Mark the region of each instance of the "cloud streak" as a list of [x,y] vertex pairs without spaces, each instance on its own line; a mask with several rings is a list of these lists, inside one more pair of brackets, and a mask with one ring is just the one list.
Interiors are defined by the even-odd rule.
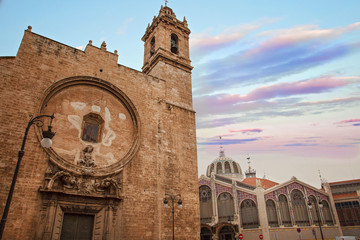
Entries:
[[244,129],[238,130],[230,129],[229,132],[234,133],[238,133],[247,134],[260,133],[264,131],[261,129],[256,128],[254,129]]
[[360,126],[360,119],[351,119],[347,120],[343,120],[338,122],[333,123],[339,126],[340,127],[348,126],[352,126],[356,127]]
[[263,21],[257,23],[251,24],[241,25],[234,27],[230,27],[226,29],[217,35],[211,35],[209,31],[201,33],[195,34],[190,38],[190,44],[191,50],[195,57],[199,57],[207,54],[213,51],[217,51],[223,48],[230,46],[235,43],[242,39],[251,33],[265,25],[270,24],[276,20],[268,20],[267,22]]
[[230,145],[243,144],[260,140],[260,138],[249,138],[245,139],[223,139],[222,138],[221,143],[220,140],[215,140],[217,139],[204,141],[200,142],[197,142],[198,145],[220,145],[220,143],[223,145]]

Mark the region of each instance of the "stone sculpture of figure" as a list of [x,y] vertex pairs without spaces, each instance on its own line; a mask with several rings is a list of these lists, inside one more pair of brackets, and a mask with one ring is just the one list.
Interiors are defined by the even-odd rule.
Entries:
[[91,145],[87,145],[83,150],[83,159],[80,160],[80,165],[86,167],[95,167],[95,163],[93,159],[92,158],[93,147]]

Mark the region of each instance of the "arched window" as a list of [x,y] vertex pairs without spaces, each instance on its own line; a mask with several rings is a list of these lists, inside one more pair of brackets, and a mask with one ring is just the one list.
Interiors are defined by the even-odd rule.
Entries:
[[236,163],[234,162],[233,161],[234,173],[239,173],[238,167]]
[[323,206],[322,208],[325,224],[330,225],[334,225],[334,222],[331,214],[331,210],[327,201],[324,200],[321,202]]
[[224,228],[223,226],[219,232],[219,239],[221,240],[234,239],[235,235],[234,229],[232,227],[228,226],[224,226]]
[[209,176],[211,176],[211,173],[214,172],[214,164],[211,164],[210,169]]
[[225,173],[231,173],[231,169],[230,164],[229,162],[225,162]]
[[207,186],[201,186],[199,189],[200,210],[200,212],[201,223],[209,223],[211,222],[212,214],[212,196],[211,189]]
[[171,34],[171,52],[175,54],[178,54],[179,49],[178,42],[178,38],[176,34]]
[[216,173],[218,174],[222,174],[223,173],[222,169],[222,165],[221,162],[218,162],[216,168]]
[[152,56],[155,52],[155,37],[153,37],[150,43],[150,55]]
[[249,199],[244,199],[241,204],[240,209],[241,218],[242,226],[244,229],[253,228],[258,228],[259,226],[258,212],[257,209],[255,202]]
[[200,239],[203,240],[211,240],[212,238],[212,233],[210,229],[206,227],[202,227],[201,229],[201,233],[200,237],[201,235]]
[[232,196],[228,193],[221,193],[218,197],[217,203],[218,207],[219,221],[222,222],[233,221],[234,213],[235,213],[234,206],[234,201]]
[[307,210],[307,205],[303,195],[300,191],[295,189],[295,190],[292,191],[291,196],[293,208],[294,216],[295,220],[295,224],[299,226],[308,226],[310,225],[309,220],[309,218]]
[[280,214],[282,222],[282,226],[283,225],[286,227],[292,226],[290,214],[289,207],[287,199],[284,195],[279,195],[278,200],[279,198],[279,206]]
[[89,113],[83,117],[82,140],[90,142],[100,142],[100,139],[103,122],[104,122],[100,115],[93,113]]
[[279,226],[278,222],[278,218],[277,216],[275,203],[274,201],[269,199],[269,200],[266,201],[266,207],[268,219],[268,224],[269,222],[270,227],[277,227]]
[[311,206],[312,206],[310,210],[313,221],[313,224],[318,226],[319,225],[319,221],[318,214],[319,212],[320,214],[317,202],[315,197],[313,196],[309,196],[309,200],[311,204]]

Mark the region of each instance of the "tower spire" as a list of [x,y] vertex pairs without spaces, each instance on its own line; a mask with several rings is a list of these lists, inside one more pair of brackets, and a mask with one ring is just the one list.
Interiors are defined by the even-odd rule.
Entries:
[[168,0],[164,0],[165,2],[165,7],[167,7]]
[[220,143],[219,157],[225,157],[225,155],[222,143],[222,137],[220,136],[219,135]]

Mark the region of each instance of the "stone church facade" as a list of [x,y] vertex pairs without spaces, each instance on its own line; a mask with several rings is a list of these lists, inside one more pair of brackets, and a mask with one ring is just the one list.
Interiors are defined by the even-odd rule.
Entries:
[[[39,145],[42,138],[41,128],[35,125],[30,129],[4,233],[3,239],[68,239],[76,235],[88,236],[88,239],[138,239],[172,239],[172,209],[162,207],[165,194],[179,194],[184,208],[175,210],[175,239],[199,239],[200,225],[197,170],[195,119],[192,103],[191,74],[192,67],[189,57],[189,30],[186,20],[179,21],[172,10],[165,6],[148,26],[142,39],[144,43],[144,64],[141,72],[119,64],[117,52],[107,52],[105,41],[99,49],[90,41],[84,51],[73,48],[32,32],[31,26],[26,30],[16,57],[0,57],[1,100],[0,203],[1,213],[4,208],[26,125],[32,115],[54,115],[52,126],[55,133],[52,147],[46,150]],[[48,119],[44,119],[44,127],[49,124]]]

